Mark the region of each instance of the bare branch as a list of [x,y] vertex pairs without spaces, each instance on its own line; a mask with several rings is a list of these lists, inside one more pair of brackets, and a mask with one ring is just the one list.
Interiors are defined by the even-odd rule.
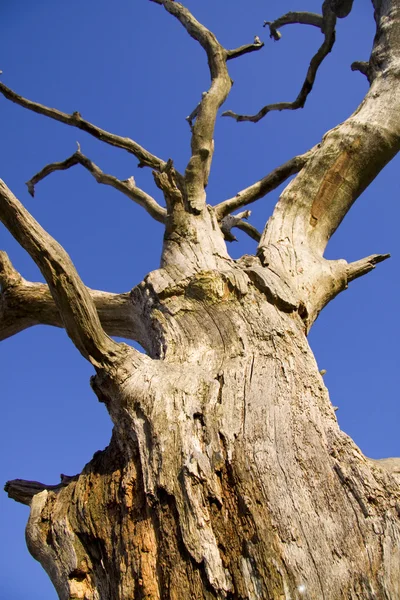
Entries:
[[274,21],[264,21],[263,27],[269,27],[270,33],[270,37],[277,41],[282,38],[279,29],[286,25],[293,24],[302,24],[314,26],[322,30],[323,26],[323,16],[319,14],[315,13],[300,11],[302,12],[295,12],[291,11],[280,17]]
[[79,161],[76,155],[78,153],[74,153],[74,154],[65,160],[60,162],[51,163],[47,165],[39,172],[33,176],[30,180],[26,182],[29,194],[33,197],[35,196],[35,185],[38,183],[50,174],[58,170],[66,170],[75,165],[79,163]]
[[261,235],[259,231],[253,226],[246,221],[251,215],[251,210],[247,210],[235,215],[228,215],[224,217],[221,221],[220,226],[226,240],[232,242],[238,239],[232,234],[231,230],[235,227],[247,233],[250,237],[258,242],[260,241]]
[[249,223],[245,221],[239,221],[235,226],[244,232],[257,242],[259,242],[261,238],[261,234],[254,226]]
[[328,261],[323,258],[326,245],[354,203],[379,173],[396,155],[400,149],[400,81],[398,76],[400,60],[400,20],[393,17],[391,3],[377,1],[375,13],[377,29],[370,61],[371,87],[360,105],[348,119],[325,134],[314,155],[283,192],[262,234],[257,253],[264,264],[279,265],[280,271],[292,273],[304,311],[305,320],[308,330],[322,308],[346,287],[347,282],[371,270],[377,262],[386,259],[387,255],[372,256],[349,265],[344,261]]
[[376,265],[390,258],[390,254],[375,254],[359,260],[348,264],[347,269],[347,278],[348,282],[349,282],[368,273],[375,268]]
[[94,163],[81,152],[79,147],[74,154],[62,162],[57,162],[47,165],[38,173],[31,178],[27,183],[29,193],[34,196],[36,184],[55,171],[68,169],[80,163],[84,167],[91,173],[98,183],[104,184],[113,187],[127,196],[132,200],[143,207],[154,219],[165,224],[166,214],[166,210],[156,202],[157,201],[134,184],[135,182],[133,177],[123,181],[111,175],[105,173]]
[[241,46],[238,48],[231,50],[227,50],[227,60],[230,60],[245,55],[245,54],[261,50],[265,44],[255,35],[254,43]]
[[[3,266],[6,259],[11,268],[1,269],[0,280],[2,291],[0,295],[0,342],[28,328],[38,325],[47,325],[57,327],[63,327],[64,325],[57,307],[46,284],[26,281],[12,266],[6,254],[1,251],[0,258]],[[148,344],[149,340],[143,324],[142,311],[142,306],[133,299],[132,292],[117,294],[87,288],[97,310],[101,324],[108,335],[117,336],[136,341],[149,352]]]
[[205,190],[208,180],[214,147],[213,137],[217,112],[228,96],[232,84],[226,65],[228,53],[218,41],[214,34],[199,22],[195,18],[188,9],[181,4],[172,0],[150,0],[161,5],[181,23],[191,37],[200,43],[207,55],[211,79],[211,85],[208,91],[203,96],[199,105],[195,110],[195,122],[192,127],[191,149],[192,154],[185,172],[186,194],[186,200],[193,211],[199,213],[205,208]]
[[25,108],[32,111],[68,125],[82,130],[99,140],[115,147],[123,149],[132,154],[139,160],[139,167],[148,166],[161,172],[165,167],[167,163],[149,152],[130,138],[118,136],[96,126],[82,118],[79,112],[75,112],[70,115],[60,111],[29,100],[19,95],[0,82],[0,92],[4,97]]
[[331,9],[328,0],[323,4],[323,15],[305,12],[289,12],[273,22],[265,22],[264,26],[269,24],[270,34],[275,40],[279,40],[281,35],[277,28],[290,24],[305,24],[319,27],[324,34],[324,40],[317,52],[312,58],[302,87],[296,99],[292,102],[283,102],[270,104],[265,106],[255,115],[240,115],[231,111],[225,111],[222,116],[228,116],[233,118],[237,121],[244,121],[257,122],[270,112],[277,110],[296,110],[304,107],[307,98],[313,87],[318,70],[326,56],[330,53],[335,41],[335,35],[336,15]]
[[4,182],[0,179],[0,219],[14,237],[29,254],[38,266],[46,280],[58,309],[67,332],[69,336],[82,355],[97,368],[108,368],[124,353],[123,347],[112,340],[107,336],[101,326],[98,315],[91,296],[79,277],[67,253],[36,221],[11,192]]
[[294,157],[282,165],[278,167],[262,179],[245,189],[241,191],[234,197],[220,203],[214,207],[215,213],[218,220],[223,219],[226,215],[263,197],[275,189],[292,175],[300,171],[315,152],[315,147],[304,154]]
[[78,475],[74,477],[61,476],[61,482],[55,485],[46,485],[36,481],[31,481],[19,479],[9,481],[5,484],[4,489],[8,496],[10,498],[16,501],[16,502],[30,506],[33,497],[37,494],[45,490],[56,492],[60,491],[64,487],[65,487],[73,480],[78,478]]

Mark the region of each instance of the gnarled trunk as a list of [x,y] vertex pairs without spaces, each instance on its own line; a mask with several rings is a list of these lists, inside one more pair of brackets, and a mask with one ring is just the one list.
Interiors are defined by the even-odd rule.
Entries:
[[[128,359],[113,377],[92,383],[100,399],[106,403],[115,424],[110,447],[96,454],[81,474],[54,491],[45,490],[34,496],[27,531],[29,549],[51,576],[61,599],[198,598],[284,599],[291,598],[396,598],[400,579],[400,497],[392,477],[363,456],[350,439],[339,430],[332,405],[306,338],[304,322],[273,279],[274,273],[252,259],[224,272],[204,271],[177,285],[156,286],[160,273],[151,274],[137,290],[153,334],[152,347],[164,360],[153,363],[150,359],[132,373]],[[261,290],[256,272],[268,281],[268,294]]]
[[[37,263],[48,285],[27,283],[14,269],[4,252],[0,254],[0,339],[40,322],[64,327],[78,350],[97,370],[91,384],[100,401],[105,403],[115,426],[109,448],[96,454],[80,475],[64,478],[56,487],[17,480],[7,483],[9,496],[32,507],[26,533],[29,549],[49,573],[61,600],[194,599],[286,600],[300,598],[331,600],[398,598],[400,587],[400,519],[399,460],[369,461],[338,426],[324,383],[305,336],[323,307],[354,279],[368,272],[389,255],[374,255],[348,265],[344,260],[327,261],[323,256],[326,244],[357,197],[400,149],[399,97],[400,0],[374,0],[377,34],[369,63],[357,67],[367,75],[372,87],[352,117],[328,133],[317,147],[287,163],[237,195],[213,207],[206,205],[206,188],[214,149],[213,136],[216,117],[232,86],[226,61],[262,48],[261,40],[229,51],[177,1],[153,0],[174,16],[207,53],[212,84],[188,119],[191,130],[191,156],[183,176],[175,170],[172,160],[163,161],[133,141],[99,129],[76,113],[69,115],[22,98],[0,83],[0,92],[19,105],[83,130],[138,157],[141,166],[152,166],[156,183],[165,195],[166,209],[135,185],[133,178],[123,181],[106,174],[79,151],[64,162],[48,165],[30,181],[29,188],[51,172],[81,164],[101,183],[113,186],[140,204],[166,228],[160,269],[149,274],[130,294],[116,295],[87,290],[66,253],[37,223],[0,179],[0,220]],[[255,117],[235,116],[240,120],[258,120],[271,110],[303,106],[322,60],[333,46],[336,18],[348,15],[353,0],[324,0],[322,15],[290,12],[270,25],[271,34],[278,39],[278,27],[295,22],[318,26],[326,39],[313,59],[297,101],[266,106]],[[287,186],[262,234],[242,222],[249,212],[232,216],[231,212],[255,201],[298,171],[299,175]],[[223,238],[232,239],[231,227],[242,227],[260,242],[256,255],[231,260]],[[124,335],[142,344],[147,355],[114,341],[107,335]]]

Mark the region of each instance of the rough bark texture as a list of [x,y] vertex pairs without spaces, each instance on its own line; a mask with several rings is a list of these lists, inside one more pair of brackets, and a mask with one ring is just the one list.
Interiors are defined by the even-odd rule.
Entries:
[[[288,600],[303,597],[328,600],[397,599],[400,587],[400,499],[399,460],[373,461],[366,458],[347,435],[341,431],[306,336],[319,311],[354,279],[368,272],[388,255],[375,255],[351,264],[323,259],[325,245],[356,198],[400,148],[400,0],[374,1],[378,30],[369,68],[371,89],[355,114],[329,133],[315,149],[214,208],[206,205],[205,189],[211,165],[215,117],[231,86],[225,61],[257,48],[259,43],[228,52],[181,4],[167,0],[152,0],[173,14],[207,52],[212,85],[190,117],[193,153],[183,176],[171,164],[158,160],[154,178],[166,199],[165,232],[161,265],[128,294],[118,296],[86,289],[65,252],[45,233],[2,182],[0,186],[0,219],[34,258],[50,286],[28,283],[15,271],[4,252],[0,256],[0,335],[2,339],[38,322],[65,327],[75,346],[97,369],[91,384],[100,401],[105,403],[115,427],[109,448],[97,453],[81,473],[54,486],[17,480],[7,483],[9,496],[31,506],[26,538],[31,552],[49,573],[61,600],[198,599]],[[232,210],[258,199],[290,174],[300,171],[283,193],[261,237],[257,255],[233,261],[226,250],[223,221]],[[112,341],[105,332],[135,339],[145,348],[147,355]],[[346,17],[352,2],[323,3],[330,16]],[[155,158],[140,147],[140,157],[154,163]],[[132,140],[127,151],[138,152]],[[71,118],[62,113],[65,123],[72,125]]]
[[226,274],[204,270],[180,285],[160,283],[159,274],[153,274],[138,288],[153,331],[152,351],[164,359],[156,362],[147,359],[133,374],[129,356],[116,377],[96,378],[92,384],[100,399],[106,403],[115,424],[112,442],[106,451],[97,454],[80,475],[56,490],[46,489],[33,496],[26,538],[31,552],[45,566],[61,598],[297,598],[304,585],[309,598],[394,598],[400,579],[400,498],[398,482],[377,463],[370,462],[338,427],[328,394],[306,339],[304,324],[295,309],[270,286],[271,297],[250,281],[259,264],[226,270]]

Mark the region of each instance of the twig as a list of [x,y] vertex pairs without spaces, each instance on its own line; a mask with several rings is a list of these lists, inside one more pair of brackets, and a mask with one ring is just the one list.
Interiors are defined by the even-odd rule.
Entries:
[[106,174],[94,163],[81,152],[78,144],[78,150],[71,156],[64,161],[52,163],[47,165],[27,182],[28,191],[33,197],[35,192],[35,185],[49,175],[55,171],[68,169],[80,163],[84,167],[91,173],[98,183],[104,184],[113,187],[127,196],[132,200],[143,207],[154,219],[165,224],[166,214],[166,210],[156,202],[156,200],[135,185],[134,177],[124,180],[120,180],[112,175]]
[[323,16],[320,14],[302,11],[300,12],[295,12],[291,11],[280,17],[274,21],[264,21],[263,27],[269,27],[270,33],[270,37],[277,41],[282,38],[279,29],[285,25],[296,24],[303,24],[317,27],[322,30],[323,26]]
[[244,121],[257,122],[270,112],[277,110],[295,110],[304,107],[307,98],[313,87],[318,70],[321,64],[333,47],[335,40],[335,35],[336,15],[330,8],[329,3],[325,2],[323,8],[324,14],[320,15],[306,12],[289,12],[273,22],[265,22],[264,26],[268,25],[270,30],[270,36],[276,40],[280,40],[281,35],[277,28],[290,24],[305,24],[315,26],[321,29],[324,34],[324,40],[317,52],[312,58],[302,87],[296,99],[291,102],[283,102],[270,104],[265,106],[255,115],[241,115],[229,110],[224,112],[222,116],[232,117],[238,121]]
[[82,118],[79,112],[75,112],[70,115],[56,109],[50,108],[22,97],[0,82],[0,92],[4,97],[25,108],[32,111],[68,125],[82,130],[96,138],[112,146],[123,149],[132,154],[139,160],[139,167],[148,166],[161,172],[165,167],[167,163],[149,152],[130,138],[118,136],[96,126]]
[[304,166],[315,152],[315,147],[304,154],[294,157],[282,165],[278,167],[258,182],[239,192],[233,197],[220,203],[214,207],[215,213],[218,220],[223,219],[226,215],[263,197],[276,188],[292,175],[299,172]]
[[245,55],[245,54],[261,50],[265,44],[256,35],[253,44],[243,45],[235,49],[227,50],[227,60],[230,60]]

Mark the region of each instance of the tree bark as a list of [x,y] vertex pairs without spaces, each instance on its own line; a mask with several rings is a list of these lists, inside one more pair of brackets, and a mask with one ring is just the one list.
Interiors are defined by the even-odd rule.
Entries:
[[[31,506],[26,535],[31,554],[45,567],[61,600],[194,599],[286,600],[302,598],[330,600],[394,600],[400,590],[400,460],[373,461],[365,457],[349,437],[340,431],[327,391],[306,337],[320,310],[354,279],[368,272],[389,255],[374,255],[353,263],[326,260],[323,255],[328,240],[358,196],[400,148],[399,89],[400,39],[399,0],[374,0],[377,34],[368,70],[371,88],[361,106],[347,121],[326,134],[319,146],[280,169],[286,173],[300,172],[283,193],[260,238],[257,255],[233,261],[227,252],[221,220],[275,186],[280,170],[214,208],[206,205],[206,187],[212,160],[214,121],[232,86],[225,62],[246,52],[261,49],[258,42],[229,51],[177,1],[152,0],[173,14],[207,53],[212,85],[190,117],[193,152],[183,175],[129,139],[114,136],[79,118],[28,101],[1,86],[0,91],[22,106],[85,130],[133,153],[144,164],[153,166],[155,181],[165,196],[166,210],[154,208],[152,198],[131,184],[106,175],[78,151],[73,161],[87,166],[102,181],[127,191],[166,224],[161,265],[128,294],[118,296],[86,289],[65,251],[39,225],[0,180],[0,219],[37,263],[48,285],[28,283],[14,270],[5,253],[0,253],[0,338],[39,322],[64,327],[78,350],[96,368],[91,387],[108,410],[115,427],[109,447],[96,455],[78,476],[63,476],[58,486],[15,480],[5,486],[11,498]],[[333,24],[351,10],[352,1],[326,2],[323,6]],[[142,344],[147,355],[110,339],[106,333],[129,336]],[[57,169],[70,167],[71,160],[52,164],[39,173],[36,180]]]
[[[209,271],[196,274],[183,286],[167,285],[156,293],[150,280],[160,280],[154,272],[140,288],[150,312],[161,361],[146,361],[133,374],[127,365],[116,374],[93,382],[94,389],[109,410],[114,423],[113,439],[106,451],[97,453],[81,474],[55,490],[47,489],[33,495],[27,533],[28,548],[49,573],[61,599],[192,598],[234,598],[259,599],[300,598],[304,590],[307,598],[396,598],[400,580],[400,493],[395,477],[377,463],[368,460],[338,426],[324,383],[306,339],[304,323],[286,298],[271,286],[269,297],[251,281],[251,266],[237,266],[225,273]],[[10,483],[9,492],[18,490],[18,483]]]

